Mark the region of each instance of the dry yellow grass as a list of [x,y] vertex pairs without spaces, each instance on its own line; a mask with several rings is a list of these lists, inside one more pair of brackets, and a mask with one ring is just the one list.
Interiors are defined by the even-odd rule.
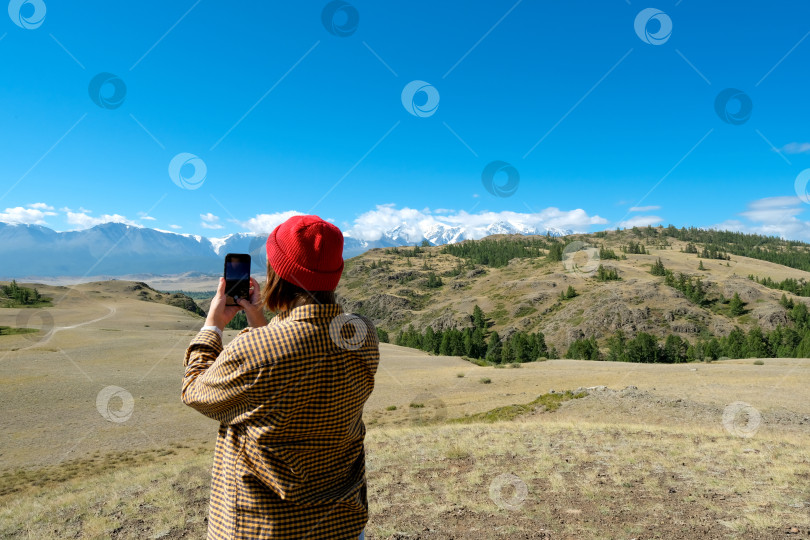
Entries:
[[[810,499],[810,409],[806,389],[810,380],[810,361],[803,359],[768,359],[759,367],[752,360],[680,365],[640,365],[561,360],[523,365],[522,369],[497,369],[384,344],[374,392],[366,406],[371,518],[368,538],[396,538],[399,532],[426,538],[649,538],[769,538],[792,526],[808,534]],[[0,537],[23,538],[198,538],[205,528],[208,476],[216,424],[182,405],[179,398],[183,351],[203,320],[179,309],[126,297],[120,284],[44,290],[60,300],[49,310],[59,331],[39,343],[22,336],[0,336],[0,430]],[[555,413],[529,415],[508,423],[449,425],[443,421],[515,403],[529,403],[541,393],[602,385],[612,389],[567,402]],[[96,406],[100,390],[114,384],[132,394],[132,416],[120,423],[106,420]],[[728,404],[749,403],[762,417],[751,437],[733,436],[722,422]],[[0,310],[0,325],[14,326],[20,310]]]
[[[367,462],[371,519],[366,530],[370,539],[435,530],[434,538],[503,538],[545,530],[554,538],[646,538],[656,534],[664,538],[772,538],[791,526],[808,531],[810,520],[806,510],[810,500],[810,461],[804,451],[810,438],[774,436],[740,439],[720,430],[696,426],[655,427],[610,423],[573,422],[548,416],[543,421],[369,429],[367,440]],[[54,485],[24,486],[12,496],[0,497],[0,536],[7,538],[196,538],[204,535],[211,456],[211,447],[174,448],[167,455],[153,453],[133,466],[124,460],[107,468],[87,468],[86,473]]]

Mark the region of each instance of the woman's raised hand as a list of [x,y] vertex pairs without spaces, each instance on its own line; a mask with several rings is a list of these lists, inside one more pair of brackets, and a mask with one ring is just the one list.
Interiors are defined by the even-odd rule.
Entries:
[[259,284],[252,276],[250,279],[250,300],[241,298],[237,301],[244,309],[248,323],[250,327],[259,327],[268,325],[264,312],[261,300],[261,294]]

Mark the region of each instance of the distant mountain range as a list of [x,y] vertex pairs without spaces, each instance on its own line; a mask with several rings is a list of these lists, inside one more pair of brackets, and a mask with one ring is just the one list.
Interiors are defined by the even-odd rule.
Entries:
[[[267,236],[240,232],[215,239],[110,222],[80,231],[57,232],[44,226],[6,223],[0,222],[0,279],[36,277],[79,276],[129,276],[135,274],[168,275],[189,272],[220,273],[225,253],[252,253],[254,261],[254,272],[263,273],[265,265],[264,244]],[[347,236],[344,243],[344,258],[348,259],[373,248],[413,245],[426,240],[432,245],[441,245],[497,234],[512,234],[565,236],[573,231],[551,228],[539,229],[505,221],[498,221],[487,226],[473,229],[437,224],[416,234],[405,224],[389,229],[377,240],[369,241]]]

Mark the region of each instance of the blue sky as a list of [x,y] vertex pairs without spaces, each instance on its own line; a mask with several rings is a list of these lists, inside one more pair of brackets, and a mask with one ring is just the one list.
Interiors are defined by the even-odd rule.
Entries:
[[[115,3],[15,0],[0,24],[0,120],[1,130],[0,221],[42,224],[58,230],[82,229],[110,219],[184,233],[218,236],[241,231],[265,232],[292,212],[317,213],[355,235],[371,238],[396,222],[466,224],[504,216],[527,223],[588,231],[652,223],[725,228],[810,240],[806,188],[795,180],[810,164],[808,80],[810,6],[800,2],[764,3],[612,0],[603,2],[371,2],[225,3],[208,0]],[[723,121],[714,100],[726,88],[736,88],[751,100],[752,110],[735,124]],[[402,91],[413,81],[427,82],[439,105],[417,117],[403,106]],[[492,161],[503,161],[520,175],[512,195],[497,195],[508,179],[504,171],[492,177],[494,195],[485,188],[481,173]],[[109,80],[92,98],[88,86],[99,73],[111,73],[126,86],[117,97]],[[198,158],[180,168],[173,183],[168,166],[180,153]],[[735,119],[741,102],[732,98],[720,111]],[[637,34],[633,21],[648,7],[652,16]],[[405,102],[424,110],[427,95],[421,91]],[[672,31],[665,36],[660,21],[671,21]]]

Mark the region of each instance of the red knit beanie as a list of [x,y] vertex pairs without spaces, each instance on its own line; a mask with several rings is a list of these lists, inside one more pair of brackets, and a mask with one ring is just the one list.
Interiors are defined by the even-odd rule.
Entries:
[[293,284],[310,291],[331,291],[337,287],[344,265],[342,256],[344,239],[339,228],[315,215],[298,215],[290,218],[275,228],[268,238],[266,245],[268,263],[281,278]]

